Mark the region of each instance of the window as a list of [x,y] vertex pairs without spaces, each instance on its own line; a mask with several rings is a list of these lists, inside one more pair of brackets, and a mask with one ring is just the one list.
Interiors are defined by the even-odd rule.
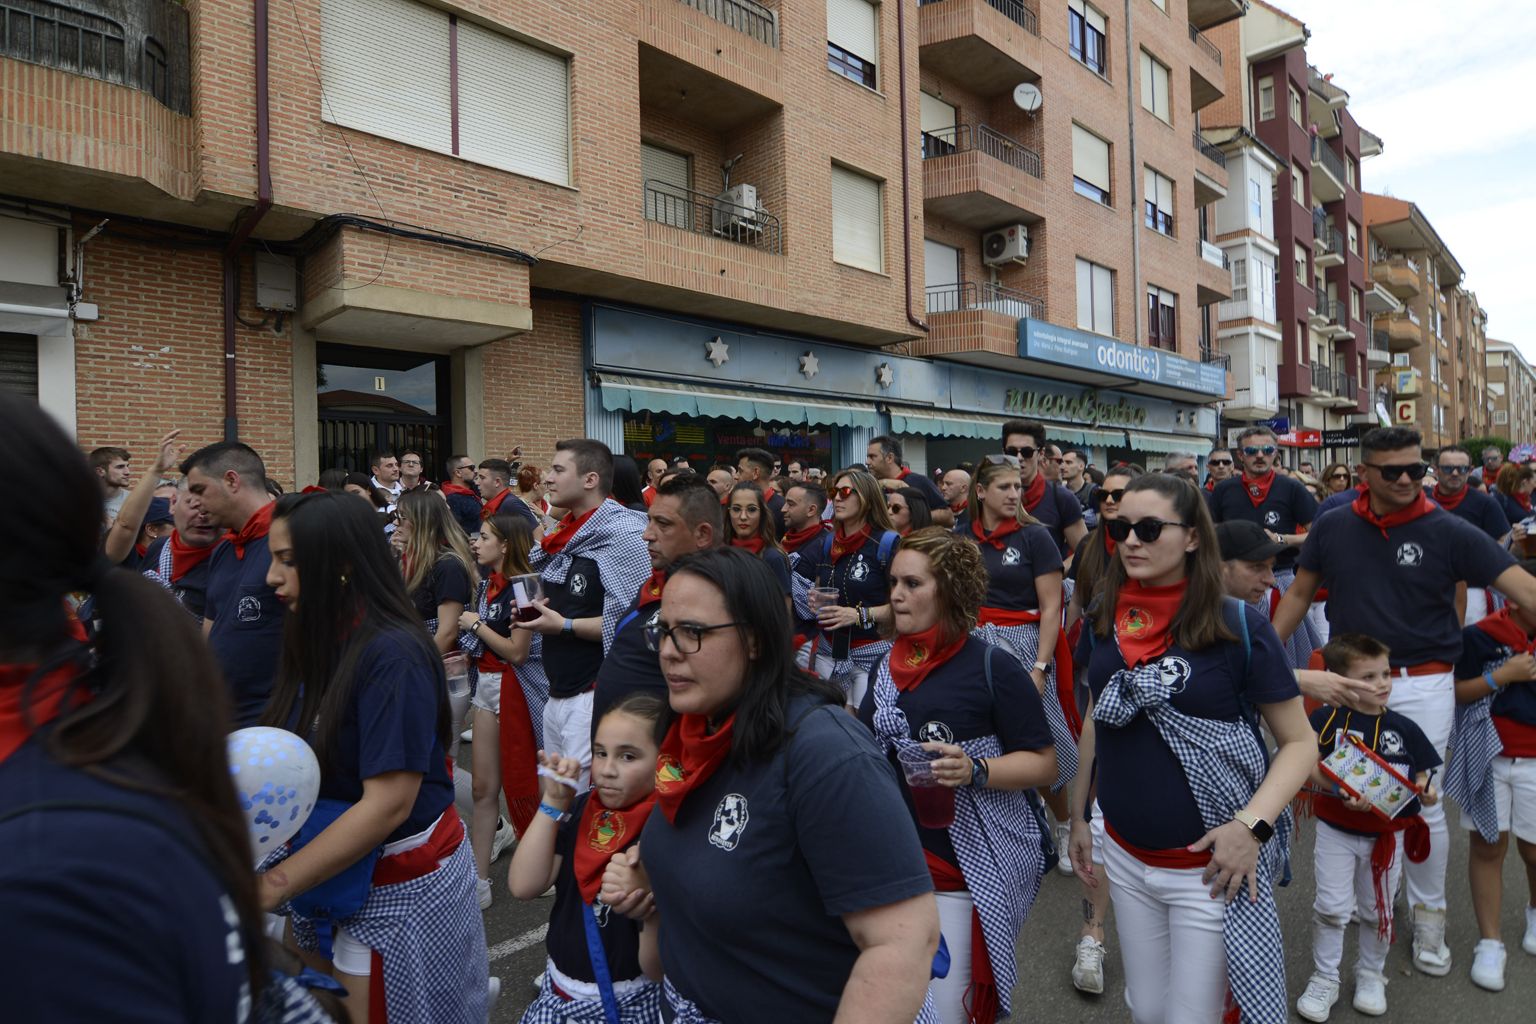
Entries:
[[1291,195],[1294,202],[1306,206],[1307,202],[1306,173],[1299,164],[1293,163],[1291,170]]
[[1074,123],[1073,128],[1074,189],[1080,194],[1107,206],[1110,202],[1110,150],[1109,143]]
[[924,238],[924,253],[926,308],[928,313],[953,311],[961,308],[959,283],[961,279],[962,253],[960,249],[929,239]]
[[1291,119],[1299,126],[1304,126],[1302,101],[1300,93],[1293,83],[1288,83],[1289,105]]
[[1072,56],[1102,76],[1106,74],[1107,46],[1107,21],[1105,16],[1083,0],[1069,0],[1069,51]]
[[1150,168],[1145,168],[1145,223],[1147,227],[1171,237],[1173,233],[1173,182],[1169,179]]
[[1264,76],[1258,79],[1258,102],[1259,112],[1258,116],[1261,121],[1272,119],[1275,115],[1275,100],[1274,81],[1272,76]]
[[1350,188],[1358,188],[1358,161],[1351,157],[1345,157],[1345,163],[1347,183]]
[[1147,292],[1149,343],[1152,347],[1173,351],[1177,351],[1176,322],[1176,296],[1169,291],[1149,285]]
[[1252,294],[1257,298],[1257,308],[1252,310],[1254,317],[1268,323],[1276,323],[1276,298],[1277,276],[1276,268],[1262,257],[1255,255],[1252,259],[1252,266],[1250,275]]
[[1308,253],[1306,247],[1297,241],[1294,245],[1294,259],[1295,279],[1298,284],[1304,285],[1308,284]]
[[1169,98],[1170,74],[1168,67],[1159,62],[1144,50],[1140,52],[1141,75],[1141,105],[1164,122],[1171,124],[1170,102]]
[[876,66],[878,62],[879,19],[877,6],[865,0],[827,0],[828,48],[828,68],[835,73],[873,89],[876,85]]
[[1351,218],[1348,222],[1348,247],[1350,252],[1356,255],[1360,255],[1360,247],[1359,243],[1360,233],[1359,225]]
[[1078,257],[1076,261],[1077,310],[1078,328],[1109,336],[1114,335],[1113,310],[1113,288],[1114,272],[1108,268]]
[[641,167],[645,200],[645,219],[685,228],[689,228],[692,217],[692,204],[688,194],[690,179],[689,156],[646,143],[641,144]]
[[563,185],[569,183],[569,88],[567,59],[409,0],[322,0],[322,78],[325,93],[324,120],[426,149]]
[[1251,226],[1263,234],[1264,213],[1261,186],[1257,179],[1249,179],[1249,214],[1252,222]]
[[1231,302],[1245,302],[1248,296],[1247,289],[1247,259],[1234,259],[1232,263],[1231,271],[1232,275],[1232,286]]
[[876,272],[883,270],[882,247],[881,187],[879,181],[834,165],[831,170],[833,258],[836,262]]
[[920,109],[923,159],[927,159],[952,154],[957,150],[957,112],[954,106],[925,92],[920,92]]
[[1350,311],[1351,319],[1357,322],[1361,321],[1362,317],[1362,306],[1363,300],[1361,290],[1357,287],[1351,286],[1350,291]]

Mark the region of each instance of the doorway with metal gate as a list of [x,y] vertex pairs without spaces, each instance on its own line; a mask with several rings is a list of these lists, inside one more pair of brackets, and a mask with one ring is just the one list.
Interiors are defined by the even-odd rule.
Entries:
[[401,453],[410,449],[421,453],[426,479],[438,479],[452,447],[448,356],[375,348],[320,344],[316,350],[317,368],[319,467],[368,473],[373,452]]

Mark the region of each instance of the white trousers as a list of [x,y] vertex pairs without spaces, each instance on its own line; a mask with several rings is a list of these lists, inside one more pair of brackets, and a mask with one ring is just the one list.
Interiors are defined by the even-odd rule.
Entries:
[[1211,899],[1200,869],[1173,869],[1152,867],[1139,861],[1111,838],[1104,842],[1105,864],[1125,974],[1126,1001],[1134,1024],[1220,1024],[1228,985],[1224,938],[1224,901]]
[[1313,626],[1322,644],[1326,645],[1330,637],[1330,626],[1326,614],[1326,602],[1315,602],[1309,606],[1306,615],[1307,619]]
[[[1434,749],[1445,759],[1454,717],[1455,705],[1453,672],[1408,677],[1398,669],[1394,674],[1388,707],[1413,721],[1425,735]],[[1420,904],[1432,909],[1444,909],[1446,905],[1446,879],[1449,839],[1444,800],[1421,809],[1421,815],[1430,831],[1430,853],[1422,863],[1409,863],[1404,869],[1409,907]]]
[[[850,684],[845,700],[848,705],[855,708],[860,707],[868,688],[870,677],[869,670],[854,663],[849,675]],[[818,652],[815,656],[813,671],[822,678],[830,680],[837,662],[830,654]]]
[[[1317,973],[1338,981],[1344,948],[1345,932],[1353,914],[1358,916],[1359,942],[1358,970],[1383,971],[1389,949],[1388,942],[1378,937],[1378,909],[1370,859],[1376,837],[1354,835],[1318,821],[1314,851],[1315,890],[1313,924],[1314,966]],[[1391,866],[1384,881],[1387,915],[1392,913],[1392,898],[1402,871],[1402,852],[1398,836],[1393,835],[1394,853]]]
[[591,720],[593,705],[593,690],[588,690],[575,696],[563,698],[548,698],[543,709],[543,737],[546,751],[575,759],[582,765],[577,792],[579,794],[589,789],[591,758]]
[[973,911],[973,899],[967,891],[936,893],[942,934],[950,956],[950,968],[946,978],[933,978],[929,984],[929,993],[940,1024],[965,1024],[967,1017],[964,1000],[971,981],[971,946]]

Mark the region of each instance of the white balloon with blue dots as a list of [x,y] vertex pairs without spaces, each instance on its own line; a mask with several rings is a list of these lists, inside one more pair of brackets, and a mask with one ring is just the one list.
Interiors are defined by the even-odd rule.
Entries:
[[295,835],[314,809],[320,782],[320,769],[313,751],[301,737],[289,731],[273,727],[248,727],[230,734],[226,742],[231,774],[238,800],[248,824],[254,857],[258,864]]

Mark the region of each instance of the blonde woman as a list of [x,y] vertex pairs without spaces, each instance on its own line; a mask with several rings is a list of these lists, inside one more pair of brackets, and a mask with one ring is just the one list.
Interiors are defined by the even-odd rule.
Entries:
[[402,551],[402,571],[410,600],[431,634],[439,653],[446,654],[458,649],[460,632],[459,621],[465,607],[471,604],[478,572],[466,538],[441,497],[424,491],[415,491],[402,495],[397,509],[396,537]]

